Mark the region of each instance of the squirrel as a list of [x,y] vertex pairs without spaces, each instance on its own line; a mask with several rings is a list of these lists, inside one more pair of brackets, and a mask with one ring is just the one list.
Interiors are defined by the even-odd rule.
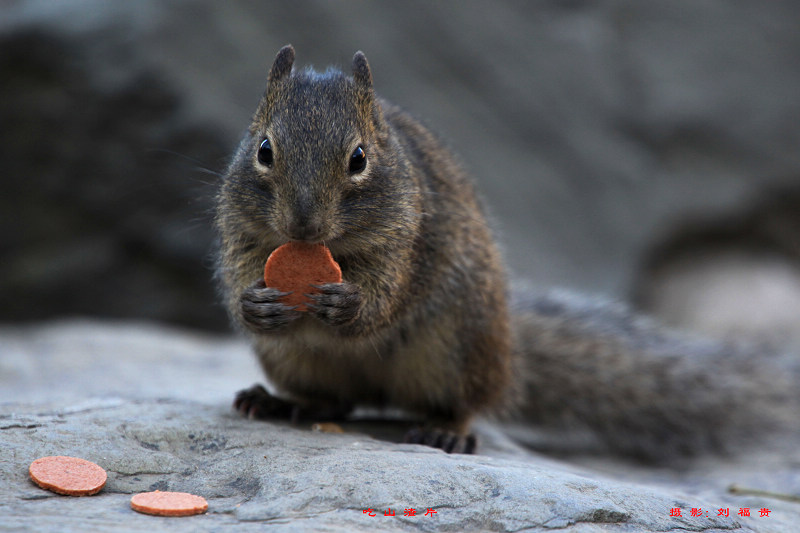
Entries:
[[[370,66],[362,51],[353,56],[351,77],[337,70],[293,70],[295,51],[289,44],[279,51],[268,74],[266,90],[225,174],[218,194],[215,221],[219,237],[217,274],[231,320],[250,336],[258,359],[276,393],[257,385],[237,393],[233,406],[249,417],[339,417],[360,406],[391,407],[422,417],[423,423],[407,432],[405,441],[462,453],[473,453],[478,442],[469,429],[476,416],[497,414],[567,431],[587,430],[611,453],[655,462],[718,450],[768,429],[796,427],[797,374],[786,372],[741,347],[679,335],[618,305],[556,291],[538,292],[509,288],[502,259],[479,198],[467,174],[442,142],[410,115],[375,94]],[[342,269],[342,282],[320,285],[305,313],[281,303],[282,292],[264,284],[263,267],[271,251],[290,240],[325,244]]]

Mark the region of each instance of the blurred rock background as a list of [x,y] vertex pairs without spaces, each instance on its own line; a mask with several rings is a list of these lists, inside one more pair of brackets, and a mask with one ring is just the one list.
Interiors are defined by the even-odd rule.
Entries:
[[294,44],[299,65],[347,67],[354,51],[362,49],[369,58],[378,92],[420,117],[455,149],[485,195],[514,275],[537,285],[558,285],[628,300],[672,323],[723,334],[751,328],[791,336],[800,330],[800,8],[795,0],[752,2],[674,0],[669,2],[608,1],[460,2],[202,1],[4,0],[0,4],[0,321],[19,322],[71,315],[143,318],[222,332],[229,326],[214,290],[211,215],[215,185],[264,88],[267,71],[280,45]]

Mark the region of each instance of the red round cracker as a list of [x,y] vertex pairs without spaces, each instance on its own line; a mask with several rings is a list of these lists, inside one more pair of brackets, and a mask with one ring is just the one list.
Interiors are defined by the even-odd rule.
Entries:
[[155,491],[153,492],[138,493],[131,498],[130,504],[132,509],[141,513],[162,516],[187,516],[205,513],[208,508],[208,503],[203,497],[183,492]]
[[37,459],[30,464],[29,471],[30,477],[38,485],[43,488],[63,495],[78,496],[83,496],[96,494],[106,485],[107,475],[104,469],[95,463],[80,458],[65,456],[50,456]]
[[306,304],[310,300],[303,294],[318,292],[312,285],[320,285],[328,283],[342,283],[341,269],[334,260],[328,248],[322,243],[313,244],[293,241],[276,248],[269,257],[265,265],[264,279],[267,286],[290,294],[282,298],[282,302],[291,306],[296,306],[299,311],[307,310]]

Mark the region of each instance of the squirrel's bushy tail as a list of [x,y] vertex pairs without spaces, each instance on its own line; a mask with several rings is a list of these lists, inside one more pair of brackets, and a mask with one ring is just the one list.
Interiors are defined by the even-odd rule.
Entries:
[[526,395],[519,413],[524,419],[548,429],[586,430],[608,452],[652,462],[664,462],[705,452],[726,452],[755,437],[779,430],[797,430],[800,417],[799,361],[779,352],[693,337],[668,330],[618,304],[591,299],[564,292],[535,293],[529,290],[514,290],[511,297],[515,345]]

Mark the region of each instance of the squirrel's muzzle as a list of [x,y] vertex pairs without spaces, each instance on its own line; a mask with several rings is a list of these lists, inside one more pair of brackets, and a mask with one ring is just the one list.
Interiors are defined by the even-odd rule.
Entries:
[[313,203],[311,200],[304,198],[297,198],[285,227],[286,234],[291,240],[302,241],[317,241],[321,239],[323,231],[323,225],[319,212],[312,207]]
[[322,226],[318,221],[293,219],[287,226],[287,233],[290,239],[300,241],[318,241],[322,233]]

